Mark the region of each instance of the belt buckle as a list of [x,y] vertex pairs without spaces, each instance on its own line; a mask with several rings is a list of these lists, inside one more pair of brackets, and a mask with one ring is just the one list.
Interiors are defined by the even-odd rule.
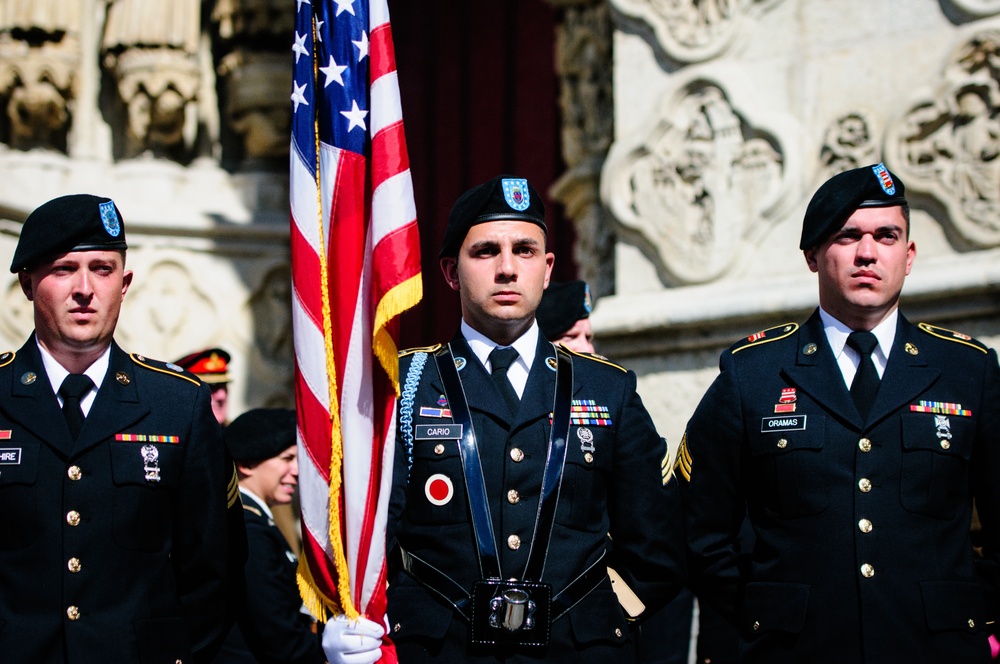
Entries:
[[552,590],[550,584],[513,580],[488,579],[477,581],[473,589],[471,636],[472,643],[482,645],[515,644],[540,647],[548,644],[550,627]]

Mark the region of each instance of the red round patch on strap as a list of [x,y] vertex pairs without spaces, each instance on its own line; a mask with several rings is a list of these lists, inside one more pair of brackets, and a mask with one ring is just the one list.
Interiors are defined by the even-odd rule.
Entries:
[[434,474],[428,478],[425,484],[425,494],[427,498],[432,504],[440,506],[449,503],[454,494],[454,488],[450,478],[442,474]]

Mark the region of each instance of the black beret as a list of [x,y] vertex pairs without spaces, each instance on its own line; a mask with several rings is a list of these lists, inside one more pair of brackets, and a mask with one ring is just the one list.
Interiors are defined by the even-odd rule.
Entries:
[[288,448],[296,444],[296,416],[294,410],[278,408],[257,408],[243,413],[223,429],[223,441],[235,461],[263,461],[276,456]]
[[30,214],[23,224],[10,269],[12,273],[32,267],[44,258],[75,251],[110,250],[127,250],[124,224],[119,210],[111,199],[87,194],[75,194],[56,198],[41,205]]
[[871,207],[906,206],[904,183],[881,163],[839,173],[828,180],[816,191],[809,203],[805,214],[799,248],[803,250],[816,247],[836,232],[857,209]]
[[526,179],[505,175],[501,175],[471,189],[460,196],[451,210],[440,253],[438,258],[455,257],[470,228],[480,223],[502,220],[520,220],[534,223],[546,231],[544,204],[541,197]]
[[589,287],[585,281],[577,281],[569,282],[550,282],[549,286],[544,290],[540,304],[536,312],[536,319],[543,335],[550,340],[555,339],[568,330],[579,320],[588,318],[593,307]]
[[196,375],[205,383],[214,384],[225,384],[231,382],[228,372],[228,364],[231,359],[230,354],[221,348],[209,348],[188,355],[176,360],[176,364]]

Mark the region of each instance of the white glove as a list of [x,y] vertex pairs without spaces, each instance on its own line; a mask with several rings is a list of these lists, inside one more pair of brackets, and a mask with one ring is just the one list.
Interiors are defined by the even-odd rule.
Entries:
[[330,619],[324,627],[322,637],[322,646],[329,664],[375,664],[381,657],[381,639],[385,632],[382,625],[362,617],[355,621],[349,621],[345,615],[337,615]]

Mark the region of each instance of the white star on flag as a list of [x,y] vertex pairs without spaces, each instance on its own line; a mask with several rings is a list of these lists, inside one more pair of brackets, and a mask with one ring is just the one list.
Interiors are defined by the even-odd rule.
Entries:
[[353,4],[354,0],[334,0],[337,5],[337,10],[335,16],[339,16],[342,12],[347,11],[352,15],[356,15],[353,9]]
[[301,11],[301,8],[302,4],[311,4],[310,0],[297,0],[297,5],[296,12]]
[[309,50],[305,46],[305,41],[308,35],[300,35],[296,31],[295,39],[295,43],[292,48],[293,52],[295,52],[295,61],[297,65],[301,55],[309,55]]
[[362,31],[361,40],[351,42],[359,49],[358,62],[360,62],[368,55],[369,47],[369,40],[366,32]]
[[346,70],[348,66],[339,66],[334,60],[333,56],[330,56],[329,61],[329,65],[325,67],[320,67],[319,69],[326,77],[324,88],[328,86],[331,82],[335,81],[343,87],[345,84],[341,73]]
[[320,20],[316,18],[316,31],[315,33],[317,37],[317,41],[323,43],[323,33],[322,28],[325,23],[325,21]]
[[294,105],[293,113],[297,111],[300,104],[309,105],[303,94],[307,86],[306,84],[299,86],[293,80],[293,92],[290,98]]
[[354,127],[359,127],[366,131],[367,128],[364,119],[367,115],[368,111],[359,109],[356,100],[352,102],[352,109],[349,111],[341,111],[340,113],[350,121],[348,131],[352,131]]

